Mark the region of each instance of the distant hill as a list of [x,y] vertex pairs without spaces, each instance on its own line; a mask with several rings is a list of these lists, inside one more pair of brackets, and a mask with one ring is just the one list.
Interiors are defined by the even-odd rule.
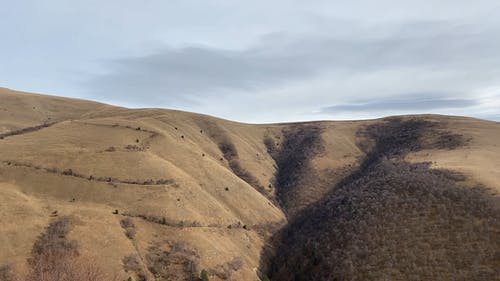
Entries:
[[77,252],[78,259],[94,261],[107,276],[115,275],[120,280],[196,280],[202,271],[212,280],[368,280],[500,280],[500,204],[497,193],[500,189],[500,123],[469,118],[432,115],[404,116],[362,121],[333,121],[261,125],[244,124],[193,113],[160,109],[129,109],[88,101],[20,92],[0,87],[0,265],[9,264],[19,273],[33,268],[34,260],[55,245],[69,256]]

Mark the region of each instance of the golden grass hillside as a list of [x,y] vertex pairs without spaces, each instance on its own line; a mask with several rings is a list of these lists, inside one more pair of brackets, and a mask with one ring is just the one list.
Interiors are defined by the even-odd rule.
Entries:
[[[343,122],[315,122],[295,124],[254,125],[237,123],[208,116],[178,111],[158,109],[128,109],[87,101],[19,92],[1,88],[0,96],[0,264],[10,264],[19,271],[27,271],[34,244],[50,223],[66,217],[71,223],[68,239],[78,241],[80,256],[95,261],[108,275],[116,275],[119,280],[187,280],[205,270],[211,280],[261,280],[276,259],[264,249],[280,249],[274,242],[281,227],[294,224],[296,219],[329,197],[342,181],[358,170],[374,144],[359,132],[368,126],[385,122],[381,120]],[[468,143],[453,149],[430,147],[412,151],[405,155],[405,161],[412,163],[430,161],[433,168],[451,169],[463,173],[469,182],[486,186],[492,193],[500,189],[500,175],[497,168],[500,163],[500,123],[467,118],[438,116],[407,117],[441,124],[441,130],[462,136]]]

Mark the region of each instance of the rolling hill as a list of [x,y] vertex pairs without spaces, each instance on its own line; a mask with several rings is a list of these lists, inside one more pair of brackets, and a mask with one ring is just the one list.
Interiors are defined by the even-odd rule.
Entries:
[[107,275],[122,280],[196,280],[202,271],[212,280],[367,280],[500,280],[500,202],[497,194],[500,189],[500,123],[470,118],[432,115],[404,116],[362,121],[329,121],[262,125],[244,124],[193,113],[161,109],[130,109],[81,100],[27,93],[0,88],[0,264],[10,264],[16,271],[27,272],[42,247],[36,247],[53,235],[59,244],[78,251],[78,258],[94,261]]

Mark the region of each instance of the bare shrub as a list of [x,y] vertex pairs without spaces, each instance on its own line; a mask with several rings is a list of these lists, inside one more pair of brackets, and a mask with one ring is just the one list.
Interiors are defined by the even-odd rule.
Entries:
[[50,122],[52,123],[47,123],[36,126],[23,128],[21,129],[8,132],[0,134],[0,137],[1,139],[12,136],[24,134],[40,130],[51,126],[57,123],[55,122]]
[[70,219],[67,217],[62,217],[50,223],[45,232],[41,234],[35,242],[31,254],[33,255],[29,261],[31,265],[39,261],[42,255],[52,255],[57,256],[61,255],[66,256],[78,256],[78,245],[76,241],[72,240],[67,240],[67,236],[70,230]]
[[122,259],[123,265],[126,272],[130,271],[135,272],[139,271],[141,268],[138,258],[136,254],[132,254],[127,256]]
[[16,274],[13,269],[11,265],[7,264],[3,265],[0,265],[0,281],[21,281]]
[[133,223],[132,219],[127,217],[128,218],[124,218],[120,221],[120,225],[123,227],[121,228],[135,228],[135,224]]
[[148,248],[148,252],[146,256],[146,260],[149,271],[160,281],[167,280],[184,280],[189,281],[194,280],[198,280],[198,275],[200,271],[199,266],[200,257],[196,249],[193,248],[185,242],[173,241],[165,241],[161,243],[157,242]]
[[128,144],[130,145],[126,145],[125,148],[126,150],[131,151],[143,151],[144,149],[139,146],[134,144],[135,145]]
[[240,257],[236,257],[227,263],[230,270],[237,271],[243,267],[244,263],[243,259]]
[[127,228],[125,231],[125,235],[130,239],[134,239],[136,234],[136,230],[133,228]]
[[244,264],[243,259],[240,257],[236,257],[232,259],[232,260],[222,264],[220,264],[216,266],[212,269],[210,270],[211,274],[212,274],[224,280],[231,279],[234,272],[235,272],[242,268]]
[[57,267],[52,268],[50,271],[39,271],[36,269],[29,274],[24,280],[27,281],[69,281],[67,280],[76,281],[104,281],[117,280],[115,276],[110,276],[103,271],[96,263],[87,259],[78,258],[68,259],[65,257],[61,256]]
[[131,218],[128,217],[121,219],[120,223],[122,227],[125,231],[126,236],[130,239],[134,239],[136,234],[135,224],[133,222]]
[[132,272],[136,274],[138,278],[139,281],[143,281],[147,280],[146,275],[143,268],[140,263],[139,260],[138,256],[136,254],[132,254],[123,258],[122,261],[125,272]]
[[111,146],[107,148],[106,147],[105,152],[112,152],[116,151],[116,148],[113,146]]
[[202,227],[201,223],[200,223],[196,221],[184,221],[186,220],[177,221],[164,217],[166,216],[162,216],[151,214],[146,214],[134,212],[127,212],[123,213],[124,216],[133,217],[137,217],[150,222],[169,226],[176,227]]

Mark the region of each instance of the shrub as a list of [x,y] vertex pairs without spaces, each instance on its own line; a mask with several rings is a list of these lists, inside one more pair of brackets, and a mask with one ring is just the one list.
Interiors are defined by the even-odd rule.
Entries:
[[135,224],[133,222],[131,218],[128,217],[121,220],[120,223],[122,227],[125,231],[125,235],[130,239],[134,239],[136,234]]
[[132,220],[133,219],[126,217],[128,218],[125,218],[120,221],[120,226],[121,224],[122,228],[134,228],[135,226],[135,225]]
[[224,280],[231,279],[233,273],[237,271],[243,267],[244,263],[241,257],[235,257],[230,261],[223,264],[220,264],[216,266],[212,269],[210,270],[212,274]]
[[15,274],[11,265],[7,264],[3,265],[0,265],[0,281],[16,281],[20,280]]
[[134,272],[138,272],[141,268],[138,258],[136,254],[130,254],[132,255],[125,256],[122,260],[123,266],[125,271],[127,272],[131,271]]
[[73,173],[72,169],[66,169],[68,170],[64,170],[62,173],[63,175],[67,175],[70,176],[74,174],[74,171]]
[[200,274],[200,277],[202,281],[209,281],[208,272],[204,269],[203,268]]
[[107,148],[106,147],[105,152],[112,152],[116,151],[116,148],[113,146]]
[[[139,281],[145,281],[147,280],[146,275],[143,268],[140,263],[139,260],[138,256],[135,254],[130,254],[132,255],[125,256],[122,260],[123,265],[125,272],[131,272],[135,273],[138,278]],[[132,277],[129,277],[129,280],[132,280]]]

